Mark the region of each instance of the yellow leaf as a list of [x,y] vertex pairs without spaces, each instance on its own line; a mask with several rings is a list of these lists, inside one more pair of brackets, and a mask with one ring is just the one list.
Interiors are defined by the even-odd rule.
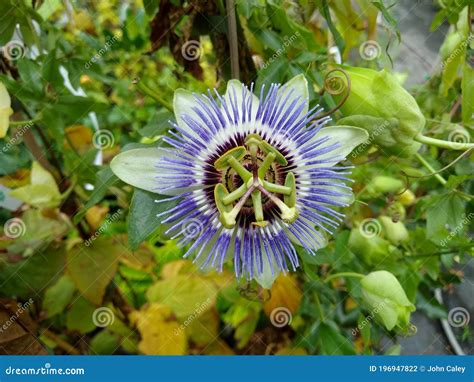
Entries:
[[109,238],[98,238],[91,242],[89,246],[84,244],[76,247],[67,253],[67,270],[76,285],[77,288],[87,300],[97,305],[101,304],[107,286],[115,275],[117,267],[118,258],[123,250],[118,246]]
[[91,207],[86,213],[85,217],[87,221],[87,222],[91,227],[93,230],[97,230],[101,225],[104,219],[107,215],[109,211],[109,207],[105,206],[96,205],[96,206]]
[[212,342],[218,337],[219,319],[217,312],[213,309],[205,311],[205,303],[201,307],[197,307],[194,315],[181,322],[181,326],[186,328],[186,334],[191,341],[197,345],[204,346]]
[[161,272],[160,276],[164,279],[169,279],[176,276],[180,274],[188,274],[196,272],[197,268],[195,264],[188,260],[175,260],[177,261],[172,261],[164,265]]
[[303,348],[283,348],[281,349],[274,354],[277,355],[297,355],[301,356],[302,355],[307,355],[307,353],[305,349]]
[[2,82],[0,82],[0,138],[4,138],[8,130],[9,124],[9,118],[13,111],[11,108],[11,100],[7,90]]
[[30,177],[30,184],[13,190],[9,194],[10,196],[18,199],[32,206],[40,208],[50,208],[57,207],[61,201],[61,195],[53,176],[47,171],[37,162],[33,162]]
[[220,340],[218,340],[213,342],[204,349],[204,354],[209,355],[233,355],[235,354],[233,350],[224,342]]
[[349,298],[346,299],[345,304],[345,311],[348,312],[352,311],[353,310],[358,306],[357,302],[353,299],[349,297]]
[[149,288],[147,292],[147,297],[150,302],[157,302],[165,304],[171,307],[173,311],[180,319],[185,320],[193,315],[198,307],[202,307],[205,311],[215,304],[215,299],[218,291],[215,284],[197,274],[187,274],[185,275],[179,275],[163,280],[159,281]]
[[275,309],[284,307],[289,310],[291,314],[295,314],[299,307],[302,296],[302,292],[294,276],[286,275],[281,274],[275,281],[271,289],[271,297],[266,303],[265,301],[263,308],[265,313],[269,318]]
[[138,346],[141,353],[148,355],[182,355],[187,353],[187,341],[185,331],[180,329],[180,325],[176,320],[170,308],[164,305],[158,303],[154,303],[138,311],[131,313],[130,317],[130,321],[135,324],[139,331],[142,339]]
[[69,148],[71,143],[78,152],[83,153],[88,149],[92,142],[93,134],[91,129],[83,125],[74,125],[66,128],[65,132],[68,138],[65,142],[65,147]]

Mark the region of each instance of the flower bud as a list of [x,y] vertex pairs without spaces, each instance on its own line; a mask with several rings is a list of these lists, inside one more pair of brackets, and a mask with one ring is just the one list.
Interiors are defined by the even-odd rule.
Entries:
[[401,190],[404,185],[403,181],[392,177],[386,176],[375,176],[372,180],[367,186],[368,192],[374,195],[378,195],[388,193],[394,193]]
[[406,242],[409,238],[409,234],[404,224],[400,221],[394,222],[391,217],[385,216],[380,216],[379,219],[382,225],[385,236],[392,244],[397,245],[403,242]]
[[414,311],[415,307],[408,299],[402,287],[396,277],[389,272],[383,270],[373,272],[361,279],[362,293],[362,297],[365,303],[377,319],[384,325],[387,330],[391,330],[396,327],[402,329],[406,329],[409,323],[410,317],[410,313]]
[[397,197],[397,198],[402,205],[405,206],[409,206],[413,205],[416,199],[416,197],[412,191],[408,189],[407,189],[402,193]]
[[350,249],[355,255],[364,260],[367,264],[374,265],[384,262],[387,258],[391,258],[393,253],[394,247],[392,247],[388,241],[376,235],[365,235],[359,227],[352,229],[349,238],[348,245]]
[[346,118],[341,119],[338,123],[361,127],[367,130],[369,134],[369,142],[377,144],[385,153],[403,156],[409,156],[415,153],[421,145],[412,139],[424,129],[425,119],[415,99],[400,85],[395,76],[384,70],[378,72],[374,70],[365,68],[357,68],[344,66],[343,68],[349,76],[351,81],[351,89],[349,97],[341,108]]

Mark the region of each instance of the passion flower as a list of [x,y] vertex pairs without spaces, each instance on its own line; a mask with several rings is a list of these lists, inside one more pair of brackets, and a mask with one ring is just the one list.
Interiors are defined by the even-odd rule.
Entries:
[[[175,123],[168,136],[162,139],[172,147],[129,150],[115,157],[111,166],[116,175],[129,184],[158,194],[171,195],[166,201],[176,201],[176,206],[166,211],[163,223],[170,224],[166,232],[184,245],[190,245],[185,257],[194,255],[194,260],[204,268],[211,265],[221,271],[226,260],[232,260],[237,277],[255,278],[263,285],[269,286],[278,273],[296,269],[299,264],[296,244],[313,254],[326,243],[325,233],[331,234],[344,217],[335,208],[349,205],[352,196],[351,188],[347,185],[350,166],[336,167],[357,145],[367,140],[368,134],[362,129],[348,126],[324,127],[330,117],[317,118],[323,109],[317,106],[309,110],[308,89],[304,75],[298,75],[284,85],[271,84],[268,89],[262,88],[259,98],[252,93],[253,85],[249,88],[234,80],[230,81],[223,97],[216,91],[201,96],[182,89],[175,91],[174,101]],[[197,223],[200,227],[198,236],[185,235],[185,226]]]

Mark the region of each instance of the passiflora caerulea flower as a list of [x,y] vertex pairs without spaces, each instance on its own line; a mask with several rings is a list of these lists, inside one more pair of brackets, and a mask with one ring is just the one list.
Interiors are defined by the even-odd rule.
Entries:
[[[216,92],[201,96],[182,89],[175,91],[174,108],[176,119],[175,130],[163,139],[171,148],[134,149],[120,154],[112,162],[112,168],[119,178],[134,186],[160,194],[171,195],[166,201],[177,201],[176,206],[166,211],[163,223],[170,224],[166,232],[173,237],[179,237],[182,244],[190,244],[186,257],[191,256],[203,267],[212,266],[220,270],[228,259],[233,262],[236,275],[259,281],[264,286],[269,286],[279,273],[297,269],[299,262],[297,251],[298,245],[312,254],[326,244],[326,235],[332,233],[344,216],[334,208],[348,205],[352,197],[351,188],[346,185],[350,167],[336,167],[337,163],[345,159],[355,146],[367,140],[368,135],[363,129],[347,126],[323,127],[330,117],[316,119],[322,109],[318,107],[308,110],[308,85],[303,75],[298,75],[284,85],[272,84],[257,97],[249,88],[234,80],[229,81],[226,93],[223,97]],[[188,235],[185,228],[190,225],[199,226],[199,235]]]

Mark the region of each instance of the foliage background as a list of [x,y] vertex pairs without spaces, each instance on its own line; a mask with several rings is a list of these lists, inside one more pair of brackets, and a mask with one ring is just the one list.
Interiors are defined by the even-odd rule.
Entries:
[[[457,284],[465,282],[463,270],[472,259],[472,153],[467,154],[437,176],[424,176],[449,165],[461,152],[425,146],[420,150],[424,165],[414,157],[405,158],[387,154],[375,144],[353,153],[355,203],[345,210],[347,217],[336,237],[314,258],[301,252],[303,266],[296,274],[278,278],[270,292],[235,280],[230,269],[220,274],[201,274],[190,261],[181,259],[184,250],[162,236],[156,214],[162,208],[152,202],[158,197],[122,184],[107,165],[118,152],[132,148],[161,144],[160,137],[168,132],[174,89],[181,87],[201,93],[214,86],[222,91],[230,75],[229,47],[224,2],[197,0],[49,1],[5,0],[0,3],[1,79],[12,98],[13,113],[7,135],[0,142],[1,222],[4,228],[0,243],[0,354],[400,354],[399,338],[416,334],[414,327],[387,331],[362,300],[359,281],[349,278],[325,279],[339,272],[367,273],[385,268],[399,279],[410,301],[430,320],[447,319],[449,311],[432,296],[439,287],[447,300]],[[240,79],[259,88],[264,83],[283,82],[302,72],[310,83],[310,101],[331,110],[338,102],[328,91],[321,95],[327,70],[338,59],[349,65],[393,71],[392,61],[397,61],[400,33],[392,8],[380,1],[357,0],[325,1],[250,0],[237,2]],[[469,142],[474,122],[474,96],[472,39],[464,38],[458,26],[462,17],[469,17],[467,0],[432,2],[438,10],[431,29],[452,26],[440,51],[439,63],[422,84],[410,89],[426,118],[425,134],[453,142]],[[407,230],[409,239],[399,243],[382,230],[381,215],[400,222]],[[469,319],[454,326],[456,337],[471,352]],[[370,221],[376,229],[374,237],[354,240],[362,225]],[[351,115],[337,111],[333,121]],[[462,306],[470,317],[473,306]],[[402,83],[406,73],[395,73]]]

